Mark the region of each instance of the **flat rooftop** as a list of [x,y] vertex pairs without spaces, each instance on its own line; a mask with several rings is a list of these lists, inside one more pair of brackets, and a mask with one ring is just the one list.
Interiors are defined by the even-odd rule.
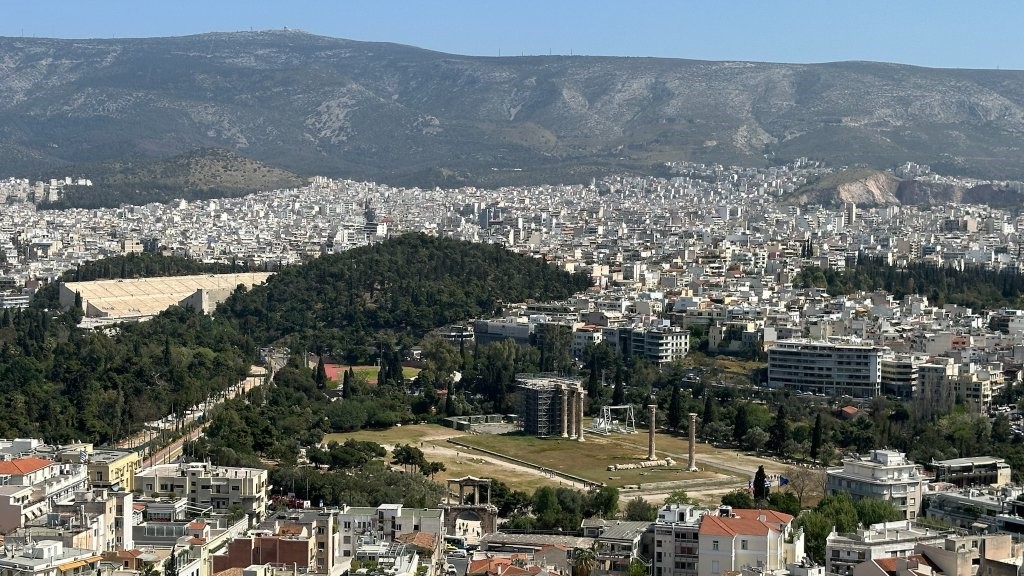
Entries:
[[1005,459],[989,456],[979,456],[975,457],[967,457],[936,461],[931,464],[934,466],[954,467],[977,466],[988,466],[996,464],[1005,463]]

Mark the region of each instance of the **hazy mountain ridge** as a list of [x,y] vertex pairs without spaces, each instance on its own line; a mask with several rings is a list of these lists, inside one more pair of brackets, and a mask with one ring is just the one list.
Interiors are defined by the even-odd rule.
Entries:
[[[932,69],[864,62],[805,65],[633,58],[551,56],[507,58],[463,57],[391,44],[357,42],[292,32],[244,32],[172,38],[98,40],[0,39],[0,135],[3,172],[23,174],[62,165],[174,155],[202,147],[218,147],[304,175],[326,174],[404,183],[554,179],[578,180],[607,168],[634,168],[674,159],[763,165],[765,154],[780,159],[808,156],[833,162],[887,167],[908,159],[929,164],[941,171],[1004,178],[1024,178],[1024,72]],[[524,173],[490,169],[524,167]]]

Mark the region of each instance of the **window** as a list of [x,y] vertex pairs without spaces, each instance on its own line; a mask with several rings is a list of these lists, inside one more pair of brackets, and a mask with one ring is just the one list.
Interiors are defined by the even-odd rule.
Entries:
[[711,566],[711,570],[712,574],[720,574],[720,564],[719,560],[712,560]]
[[741,550],[748,550],[748,540],[744,539],[742,540],[741,541]]
[[351,544],[351,536],[346,535],[343,540],[344,544]]
[[351,521],[345,521],[343,525],[344,529],[349,530],[351,529]]
[[719,541],[717,540],[713,540],[712,543],[712,550],[714,551],[718,551],[719,549]]

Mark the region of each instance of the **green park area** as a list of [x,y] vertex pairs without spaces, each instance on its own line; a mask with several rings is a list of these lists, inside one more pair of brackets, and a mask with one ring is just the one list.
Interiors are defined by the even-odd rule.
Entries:
[[[671,482],[714,477],[714,472],[689,472],[685,470],[687,464],[685,447],[681,452],[684,457],[672,456],[676,463],[670,467],[608,471],[608,465],[638,463],[645,460],[647,455],[647,434],[599,436],[586,434],[584,443],[558,437],[540,438],[515,434],[504,435],[472,435],[456,438],[455,441],[465,445],[509,456],[537,466],[584,479],[617,487],[656,482]],[[665,452],[658,450],[658,458],[665,458]]]
[[[362,378],[367,384],[376,384],[380,368],[379,366],[371,365],[355,365],[351,367],[354,374],[357,378]],[[404,366],[402,368],[403,378],[407,380],[415,378],[422,369]],[[342,370],[348,370],[351,366],[343,366]]]

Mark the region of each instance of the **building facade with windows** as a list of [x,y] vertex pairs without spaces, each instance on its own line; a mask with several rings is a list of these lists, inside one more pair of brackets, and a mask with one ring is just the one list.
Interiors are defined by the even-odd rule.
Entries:
[[793,516],[770,510],[732,509],[723,505],[717,514],[704,515],[701,519],[698,534],[698,551],[697,576],[719,576],[746,571],[758,571],[762,573],[784,570],[788,564],[797,562],[804,557],[804,538],[802,530],[793,530]]
[[703,512],[694,506],[673,504],[664,506],[659,510],[657,519],[650,529],[653,533],[653,554],[652,563],[653,576],[698,576],[698,557],[700,520]]
[[882,357],[889,349],[875,346],[851,344],[837,344],[828,342],[805,340],[780,340],[768,349],[768,386],[772,388],[782,388],[830,396],[846,395],[859,398],[869,398],[881,394],[882,370]]
[[985,456],[958,458],[933,462],[928,466],[935,474],[935,481],[953,484],[961,488],[975,486],[983,486],[1000,487],[1011,483],[1012,468],[1001,458]]
[[187,497],[189,507],[209,510],[214,513],[228,514],[234,509],[240,509],[249,517],[251,525],[262,521],[266,515],[268,483],[268,471],[263,469],[213,466],[207,463],[157,465],[140,471],[135,476],[135,490],[144,494],[176,495]]
[[855,501],[864,498],[872,498],[890,501],[903,512],[907,520],[917,519],[922,504],[924,491],[929,479],[923,475],[920,466],[906,459],[905,454],[891,450],[874,450],[867,456],[844,459],[841,467],[827,469],[826,491],[829,495],[847,491]]

